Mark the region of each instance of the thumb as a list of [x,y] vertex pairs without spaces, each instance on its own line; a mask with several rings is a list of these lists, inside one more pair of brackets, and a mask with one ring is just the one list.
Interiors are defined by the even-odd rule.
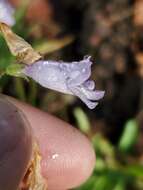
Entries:
[[22,114],[13,104],[9,102],[2,96],[0,96],[0,189],[9,190],[16,190],[18,187],[23,177],[31,156],[32,148],[32,140],[31,131],[28,123]]

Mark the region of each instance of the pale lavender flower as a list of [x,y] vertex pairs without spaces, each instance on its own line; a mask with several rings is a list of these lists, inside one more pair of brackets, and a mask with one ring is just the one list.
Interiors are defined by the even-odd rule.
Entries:
[[15,24],[15,20],[13,14],[14,16],[14,9],[11,5],[7,0],[0,0],[0,22],[6,23],[7,25],[11,26]]
[[52,61],[39,61],[31,65],[25,67],[22,72],[27,76],[30,77],[36,81],[42,86],[51,89],[64,93],[74,95],[80,98],[90,109],[94,109],[98,103],[96,101],[104,97],[104,91],[101,91],[95,90],[95,85],[94,81],[89,79],[89,78],[91,74],[91,66],[92,62],[90,61],[90,57],[85,57],[82,61],[69,63]]

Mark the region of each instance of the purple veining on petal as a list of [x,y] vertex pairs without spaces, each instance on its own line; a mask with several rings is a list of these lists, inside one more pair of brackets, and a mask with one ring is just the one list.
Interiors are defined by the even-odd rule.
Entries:
[[26,66],[23,71],[23,72],[26,76],[30,77],[40,84],[41,86],[58,91],[60,92],[74,95],[78,97],[91,109],[95,108],[96,107],[98,103],[96,101],[104,97],[104,91],[95,90],[95,83],[94,81],[89,79],[91,74],[91,67],[92,63],[90,59],[92,57],[88,56],[81,61],[77,62],[68,63],[64,62],[52,61],[39,61],[33,64],[34,65]]
[[3,22],[9,25],[10,26],[14,25],[15,24],[15,20],[13,14],[14,16],[14,9],[11,5],[7,0],[0,0],[0,22]]

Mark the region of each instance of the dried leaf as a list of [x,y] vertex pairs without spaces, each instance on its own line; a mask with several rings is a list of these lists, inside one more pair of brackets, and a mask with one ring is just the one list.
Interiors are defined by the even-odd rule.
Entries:
[[12,54],[18,59],[18,61],[28,65],[32,64],[40,59],[41,59],[41,55],[33,49],[31,45],[28,43],[22,38],[14,33],[9,26],[3,23],[0,23],[0,30],[2,33]]
[[41,158],[38,147],[38,146],[35,142],[34,148],[33,157],[32,161],[31,161],[24,178],[23,180],[22,187],[21,186],[20,190],[47,190],[47,185],[44,179],[41,174],[41,170],[40,166]]
[[64,47],[68,45],[74,41],[74,37],[71,35],[67,36],[63,37],[65,38],[60,39],[50,40],[47,42],[42,43],[36,46],[35,49],[43,54],[46,54],[51,53],[58,50],[63,48]]

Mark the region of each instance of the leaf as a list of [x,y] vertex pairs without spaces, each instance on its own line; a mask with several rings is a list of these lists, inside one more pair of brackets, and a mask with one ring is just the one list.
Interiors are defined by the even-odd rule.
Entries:
[[92,143],[94,147],[97,152],[98,153],[103,155],[106,156],[110,157],[110,159],[112,158],[114,159],[115,154],[115,150],[112,144],[105,139],[101,134],[98,133],[92,137]]
[[99,179],[95,176],[91,176],[85,183],[78,188],[75,189],[78,190],[93,190],[94,184],[95,184],[97,179]]
[[77,108],[75,109],[74,110],[74,115],[76,119],[78,126],[82,132],[86,133],[86,134],[90,132],[90,124],[89,120],[87,116],[81,108]]
[[28,65],[32,64],[42,58],[40,54],[35,51],[30,44],[25,41],[24,39],[17,35],[12,31],[10,27],[3,23],[0,23],[0,30],[2,33],[12,54],[18,59],[18,61]]
[[123,133],[119,142],[118,148],[119,146],[120,151],[126,152],[130,150],[133,146],[135,143],[137,139],[139,130],[138,127],[137,121],[134,118],[133,120],[129,120],[125,125],[125,127]]
[[[26,14],[28,7],[30,3],[30,1],[29,0],[25,0],[20,2],[20,7],[19,5],[18,9],[15,10],[15,16],[16,24],[14,25],[18,25],[17,26],[22,24],[24,23],[21,23],[23,20]],[[15,26],[14,27],[15,29]]]
[[103,175],[99,177],[98,180],[97,179],[93,188],[93,190],[103,190],[107,189],[107,186],[109,182],[108,183],[108,179],[107,175]]
[[36,45],[35,44],[35,49],[43,54],[46,54],[51,53],[60,49],[68,45],[73,42],[74,38],[73,36],[65,36],[64,38],[60,39],[50,40],[46,42],[42,42]]
[[123,179],[122,180],[120,179],[116,184],[113,190],[125,190],[126,188],[126,187],[125,183]]
[[133,177],[142,178],[143,180],[143,165],[140,164],[136,165],[138,164],[134,165],[130,165],[126,167],[125,168],[125,172],[129,174],[135,176]]

